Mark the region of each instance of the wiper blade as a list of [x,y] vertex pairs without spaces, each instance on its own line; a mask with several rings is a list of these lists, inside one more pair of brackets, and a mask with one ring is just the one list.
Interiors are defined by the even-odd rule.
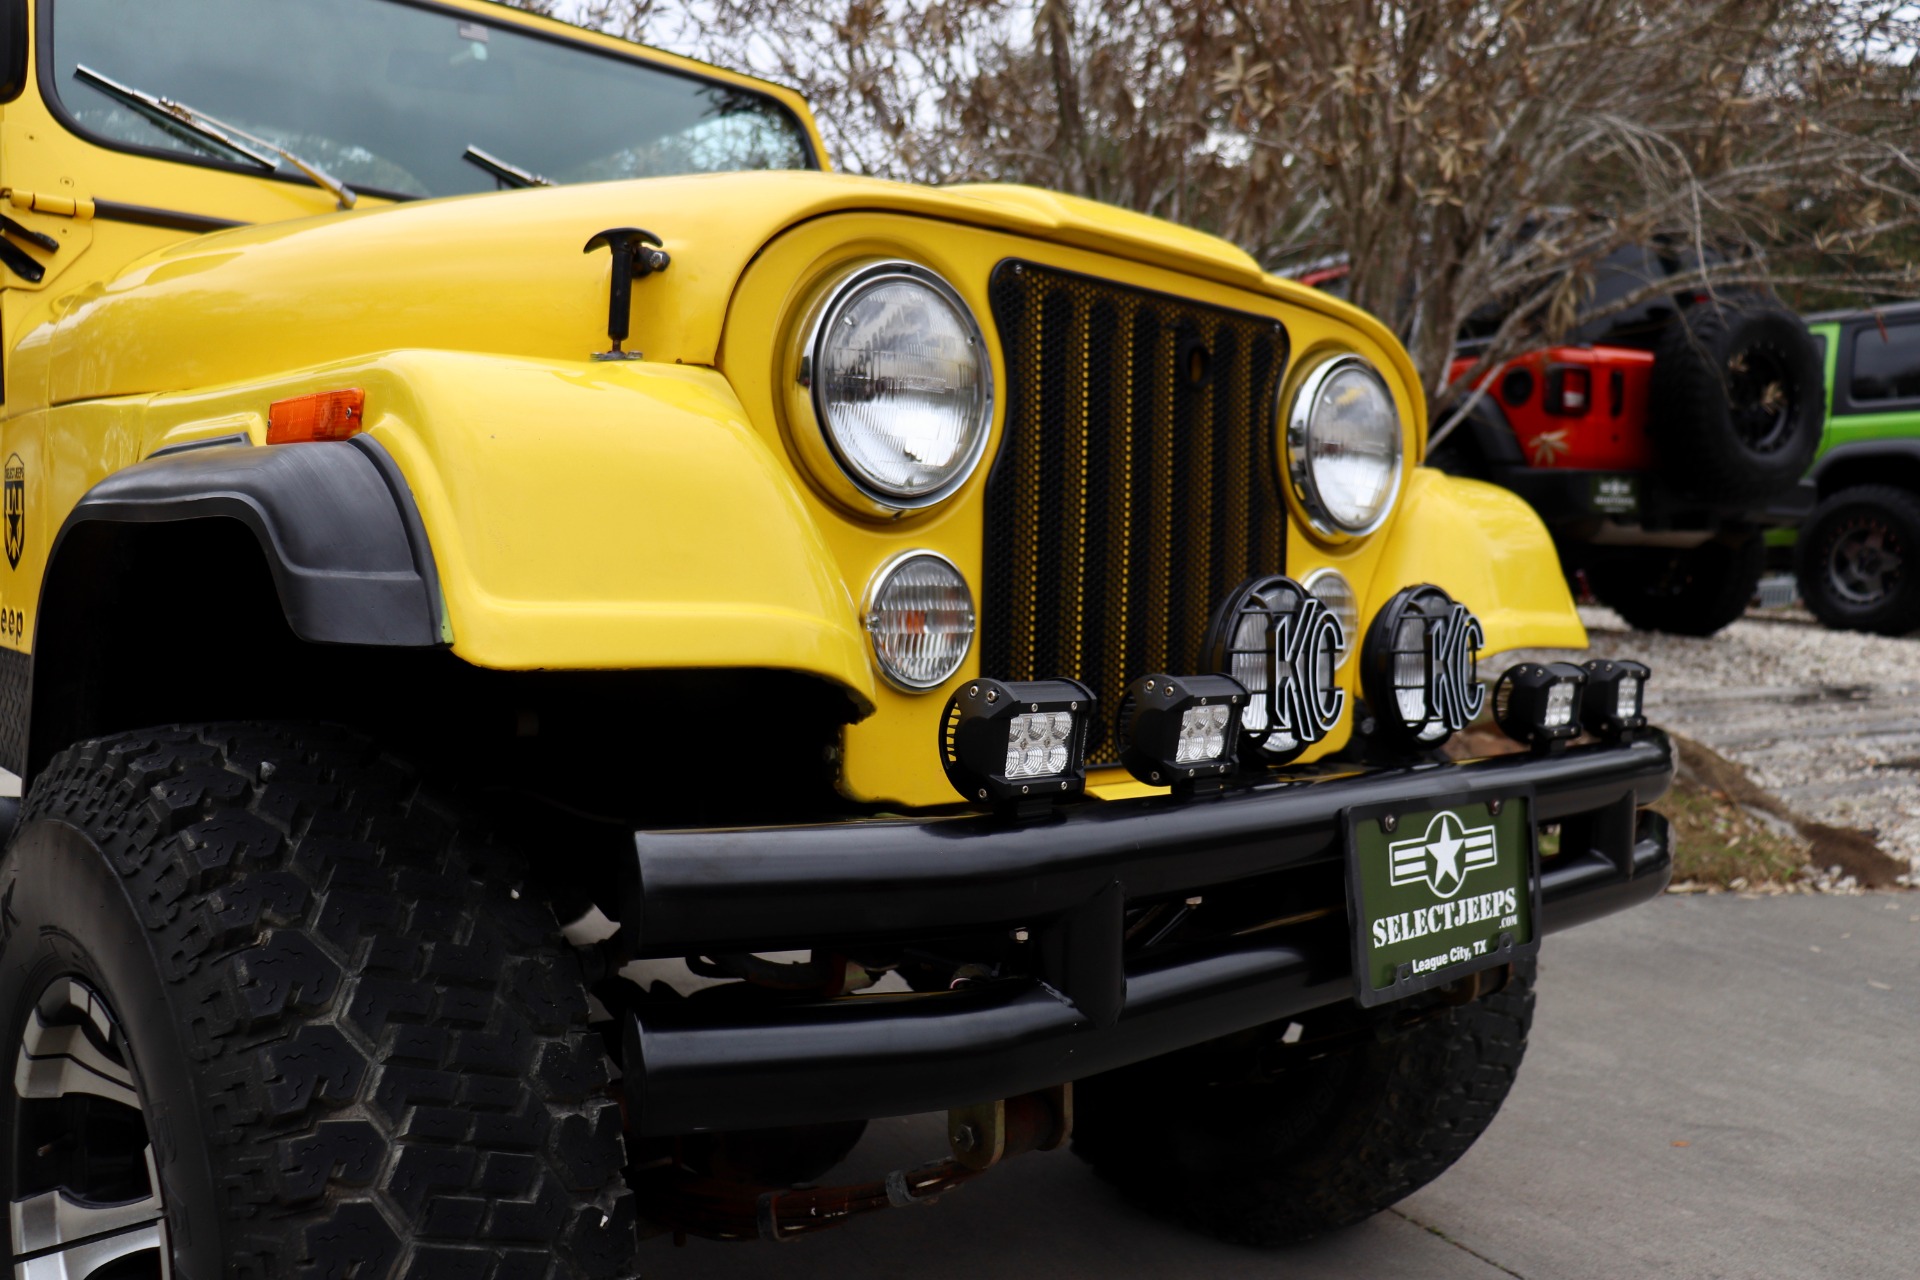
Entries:
[[555,185],[550,179],[509,163],[471,144],[463,154],[462,159],[515,188],[545,187]]
[[342,209],[351,209],[358,198],[348,186],[318,166],[273,143],[217,119],[183,103],[127,86],[81,64],[75,68],[75,78],[121,101],[167,131],[203,145],[210,143],[233,153],[271,173],[283,160],[318,186],[332,194]]

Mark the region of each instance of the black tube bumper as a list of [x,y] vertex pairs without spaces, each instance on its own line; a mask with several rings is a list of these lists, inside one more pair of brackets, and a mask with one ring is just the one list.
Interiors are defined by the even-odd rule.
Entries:
[[1663,892],[1672,868],[1664,819],[1641,811],[1671,785],[1672,752],[1660,734],[1627,745],[1578,747],[1563,754],[1322,775],[1185,803],[1157,798],[1074,806],[1047,820],[1018,826],[971,816],[930,820],[867,820],[806,827],[636,834],[638,879],[625,900],[622,922],[641,955],[661,957],[860,944],[1005,925],[1034,929],[1040,977],[938,993],[870,995],[801,1002],[690,1001],[642,1005],[626,1027],[629,1113],[648,1134],[759,1127],[913,1113],[1014,1096],[1345,1000],[1353,994],[1351,947],[1343,911],[1295,929],[1128,959],[1121,939],[1126,901],[1194,893],[1341,859],[1344,812],[1383,803],[1432,808],[1468,792],[1532,794],[1535,822],[1561,824],[1561,852],[1542,863],[1542,930],[1551,932],[1627,907]]

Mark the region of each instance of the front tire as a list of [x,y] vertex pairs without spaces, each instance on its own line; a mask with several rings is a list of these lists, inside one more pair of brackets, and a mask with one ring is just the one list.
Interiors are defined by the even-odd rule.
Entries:
[[1320,1050],[1308,1039],[1286,1046],[1281,1024],[1095,1077],[1076,1084],[1075,1151],[1141,1204],[1216,1237],[1247,1244],[1279,1246],[1357,1223],[1418,1190],[1450,1167],[1486,1129],[1510,1090],[1526,1046],[1534,1005],[1534,961],[1516,964],[1502,987],[1455,1004],[1442,992],[1359,1015],[1333,1050]]
[[[636,1246],[632,1202],[622,1179],[623,1142],[604,1049],[589,1028],[582,978],[548,908],[526,890],[522,863],[496,846],[482,822],[433,800],[408,771],[343,731],[216,724],[127,734],[81,744],[57,756],[35,782],[0,872],[0,1019],[16,1084],[0,1115],[0,1191],[13,1206],[41,1206],[50,1234],[15,1243],[73,1275],[177,1277],[457,1277],[573,1280],[630,1275]],[[141,1207],[148,1241],[110,1264],[89,1254],[122,1200]],[[88,1075],[110,1079],[117,1097],[103,1100]],[[79,1186],[99,1166],[116,1177]]]

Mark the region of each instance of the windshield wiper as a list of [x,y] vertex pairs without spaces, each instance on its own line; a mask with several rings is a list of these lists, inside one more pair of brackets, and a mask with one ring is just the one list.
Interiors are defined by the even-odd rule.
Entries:
[[204,145],[210,142],[270,172],[283,161],[335,197],[341,209],[352,209],[358,196],[345,184],[316,165],[271,142],[219,120],[185,104],[124,85],[82,64],[75,68],[76,78],[128,105],[166,131]]
[[481,169],[497,179],[515,188],[547,187],[555,185],[550,179],[509,163],[471,144],[463,154],[462,159]]

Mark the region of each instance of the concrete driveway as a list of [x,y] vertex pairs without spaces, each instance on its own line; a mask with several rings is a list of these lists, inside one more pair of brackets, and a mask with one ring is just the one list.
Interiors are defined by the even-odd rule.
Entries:
[[[1501,1117],[1459,1166],[1397,1208],[1345,1233],[1301,1247],[1266,1252],[1221,1245],[1168,1226],[1130,1208],[1067,1152],[1024,1156],[930,1207],[893,1211],[783,1246],[649,1243],[642,1262],[650,1279],[976,1280],[980,1277],[1351,1277],[1428,1280],[1577,1277],[1898,1278],[1920,1276],[1920,894],[1855,897],[1669,898],[1548,940],[1543,952],[1539,1010],[1527,1063]],[[944,1128],[935,1117],[877,1122],[842,1174],[862,1178],[940,1155]]]

